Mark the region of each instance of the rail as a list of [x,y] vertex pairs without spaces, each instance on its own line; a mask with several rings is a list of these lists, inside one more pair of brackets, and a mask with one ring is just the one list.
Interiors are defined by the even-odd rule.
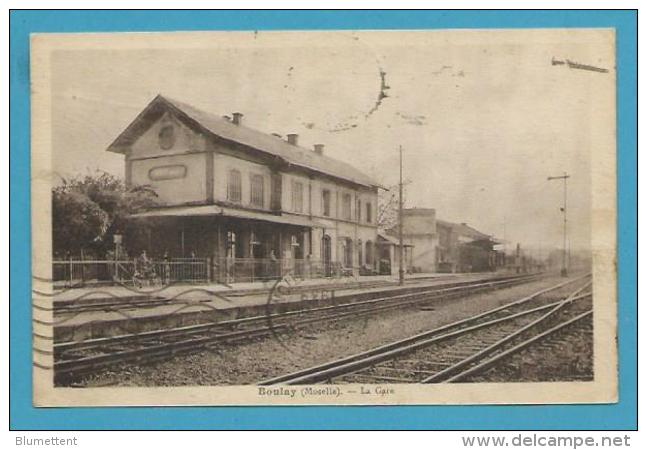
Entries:
[[539,312],[565,304],[579,298],[580,288],[564,300],[547,306],[546,305],[519,312],[513,312],[510,308],[528,306],[539,297],[567,286],[589,276],[575,278],[541,290],[523,298],[477,315],[448,324],[423,333],[375,348],[367,351],[288,374],[261,381],[258,385],[289,384],[306,384],[319,383],[341,376],[350,374],[375,365],[410,353],[424,348],[436,343],[507,321]]

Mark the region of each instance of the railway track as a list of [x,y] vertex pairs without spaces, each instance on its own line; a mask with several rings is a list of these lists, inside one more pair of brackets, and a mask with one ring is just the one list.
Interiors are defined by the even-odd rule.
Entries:
[[[558,284],[513,302],[472,317],[442,326],[433,330],[423,333],[358,354],[289,374],[262,381],[258,385],[333,383],[426,383],[459,382],[469,378],[495,365],[500,361],[536,342],[588,318],[592,313],[589,275]],[[559,296],[557,300],[551,295],[572,285],[579,284],[577,288]]]
[[319,307],[271,313],[269,306],[266,314],[238,319],[210,322],[187,326],[78,341],[54,342],[54,374],[57,384],[66,384],[81,375],[96,372],[108,367],[124,363],[149,363],[183,353],[199,351],[218,343],[234,343],[283,333],[314,324],[359,317],[389,310],[419,306],[432,301],[444,300],[518,285],[538,279],[541,275],[510,276],[486,280],[466,281],[430,287],[405,288],[401,290],[386,291],[380,296],[366,300],[342,303]]
[[[503,380],[511,381],[551,381],[557,379],[561,381],[593,381],[592,355],[578,353],[576,358],[572,357],[574,351],[582,350],[582,345],[593,345],[593,313],[589,310],[523,342],[509,352],[502,354],[500,358],[489,365],[485,365],[471,374],[465,374],[460,381],[469,382],[495,382]],[[529,358],[534,362],[531,373],[518,373],[522,362],[514,360],[525,353],[525,358]],[[555,369],[555,360],[548,360],[559,354],[571,356],[570,360],[560,360],[559,368]]]

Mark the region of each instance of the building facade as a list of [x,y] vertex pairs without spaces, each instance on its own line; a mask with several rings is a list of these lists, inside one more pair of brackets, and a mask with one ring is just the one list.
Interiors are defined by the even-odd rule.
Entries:
[[[494,270],[500,266],[494,246],[499,243],[489,236],[471,227],[465,223],[453,223],[437,219],[435,210],[430,208],[408,208],[403,210],[403,239],[406,244],[412,246],[411,265],[411,270],[415,272],[442,272],[446,273],[465,272],[476,272]],[[396,236],[397,228],[389,231],[391,236]]]
[[[438,240],[438,234],[436,228],[436,213],[435,209],[427,208],[407,208],[403,210],[402,220],[403,234],[403,239],[405,246],[410,248],[409,263],[410,271],[421,272],[436,272],[436,252]],[[397,226],[389,231],[390,235],[397,238],[398,232]]]
[[[396,237],[383,233],[378,233],[378,239],[379,265],[379,274],[394,274],[399,273],[400,263],[399,241]],[[405,273],[413,273],[413,264],[414,246],[403,241],[403,263],[402,268]]]
[[301,276],[328,276],[344,274],[374,273],[378,271],[376,211],[378,184],[360,171],[345,163],[325,156],[323,145],[316,145],[312,151],[299,146],[297,134],[289,134],[286,140],[245,127],[242,114],[235,113],[230,117],[214,115],[159,95],[137,117],[107,149],[125,156],[125,176],[127,185],[150,185],[159,196],[160,207],[134,215],[132,219],[153,225],[146,248],[154,256],[168,255],[179,258],[203,258],[209,261],[210,279],[232,281],[268,279],[291,272]]
[[438,219],[436,223],[438,232],[437,266],[439,272],[474,272],[493,271],[505,264],[504,260],[500,258],[500,253],[493,248],[500,243],[490,236],[479,231],[464,223],[453,223]]

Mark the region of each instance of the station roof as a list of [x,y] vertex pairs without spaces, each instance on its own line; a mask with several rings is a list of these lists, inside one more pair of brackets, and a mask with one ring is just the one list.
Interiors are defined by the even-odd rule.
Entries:
[[287,142],[282,138],[253,129],[240,124],[235,124],[221,116],[200,110],[190,105],[158,94],[123,132],[112,143],[107,150],[118,153],[125,153],[126,149],[140,137],[159,116],[160,112],[166,109],[186,119],[188,123],[201,131],[231,142],[237,143],[280,158],[289,164],[321,173],[368,187],[381,187],[378,183],[356,168],[346,163],[327,156],[318,154],[311,150]]
[[403,215],[414,216],[414,215],[427,216],[435,217],[436,211],[434,208],[426,208],[415,207],[411,208],[403,208]]
[[195,217],[199,216],[206,217],[225,217],[252,220],[288,225],[292,225],[315,228],[323,228],[323,225],[313,220],[306,217],[295,215],[276,215],[268,213],[246,210],[215,205],[203,205],[199,206],[185,206],[160,208],[130,215],[129,217],[134,218],[161,217]]
[[496,244],[501,243],[499,240],[491,236],[481,232],[470,226],[465,223],[456,223],[450,222],[443,220],[437,219],[436,222],[437,226],[442,226],[450,228],[460,236],[466,237],[475,241],[489,240]]

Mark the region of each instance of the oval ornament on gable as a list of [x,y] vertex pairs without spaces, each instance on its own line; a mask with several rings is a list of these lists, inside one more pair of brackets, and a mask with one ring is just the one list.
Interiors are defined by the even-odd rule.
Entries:
[[165,166],[161,166],[155,167],[150,169],[148,175],[150,180],[154,181],[171,180],[171,179],[184,178],[187,173],[187,167],[184,165],[167,165]]
[[171,149],[174,145],[176,140],[174,127],[171,125],[167,125],[162,127],[158,135],[159,139],[159,144],[162,149],[167,150]]

